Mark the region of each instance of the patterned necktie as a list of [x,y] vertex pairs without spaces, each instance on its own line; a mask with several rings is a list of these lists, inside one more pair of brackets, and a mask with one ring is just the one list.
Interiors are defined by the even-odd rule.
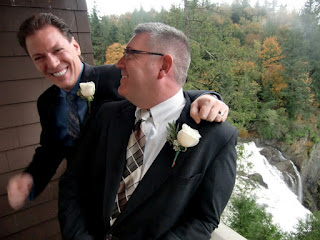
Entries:
[[77,139],[79,137],[80,129],[80,122],[77,105],[75,101],[76,96],[70,93],[67,93],[67,97],[66,98],[69,105],[69,110],[67,122],[67,131],[68,135],[70,135],[73,141]]
[[130,197],[138,185],[140,181],[142,171],[143,157],[144,150],[145,144],[145,137],[144,133],[145,129],[145,122],[150,116],[150,112],[147,110],[140,110],[140,115],[141,119],[135,124],[132,134],[130,136],[127,148],[126,159],[126,164],[115,201],[115,203],[110,219],[110,224],[112,225],[125,206]]

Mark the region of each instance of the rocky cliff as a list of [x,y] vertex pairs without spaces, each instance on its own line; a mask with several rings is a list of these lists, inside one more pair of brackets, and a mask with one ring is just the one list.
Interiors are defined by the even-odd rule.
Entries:
[[255,140],[257,146],[262,147],[261,153],[267,158],[270,163],[278,168],[283,174],[283,176],[289,187],[299,196],[298,180],[296,175],[295,170],[290,161],[291,160],[300,172],[303,190],[302,196],[303,205],[313,212],[320,210],[320,144],[313,145],[306,139],[301,139],[296,141],[292,146],[284,143],[272,141],[267,141]]

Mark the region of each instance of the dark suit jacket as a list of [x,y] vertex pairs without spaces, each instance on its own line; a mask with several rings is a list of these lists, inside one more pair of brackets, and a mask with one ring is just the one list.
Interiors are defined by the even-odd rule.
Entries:
[[125,156],[128,140],[132,130],[135,119],[134,115],[135,107],[126,100],[118,102],[104,104],[86,136],[80,143],[80,150],[75,154],[77,165],[71,165],[61,179],[60,184],[59,217],[63,239],[105,239],[105,235],[111,235],[119,240],[190,239],[194,240],[209,239],[212,231],[218,226],[221,214],[229,199],[235,182],[236,166],[236,152],[237,130],[228,123],[212,123],[203,121],[198,125],[189,117],[190,105],[190,98],[185,94],[187,103],[177,123],[185,123],[193,128],[198,129],[202,137],[198,145],[180,153],[176,161],[176,165],[171,167],[176,152],[167,142],[129,200],[124,211],[120,215],[111,228],[109,224],[109,219],[125,164]]
[[[45,187],[55,173],[59,165],[63,159],[71,154],[73,149],[69,147],[65,147],[63,142],[59,138],[55,120],[56,118],[56,108],[58,101],[60,90],[57,86],[53,85],[44,92],[39,98],[37,104],[42,130],[40,138],[40,146],[37,148],[32,161],[26,169],[25,172],[29,173],[33,176],[34,184],[34,196],[36,197]],[[101,104],[105,101],[113,101],[123,99],[117,92],[121,77],[120,70],[113,65],[107,65],[94,67],[84,63],[84,67],[80,82],[86,82],[91,81],[95,82],[96,90],[92,104],[92,110],[90,114],[86,114],[84,121],[81,127],[82,130],[91,116],[93,116]]]

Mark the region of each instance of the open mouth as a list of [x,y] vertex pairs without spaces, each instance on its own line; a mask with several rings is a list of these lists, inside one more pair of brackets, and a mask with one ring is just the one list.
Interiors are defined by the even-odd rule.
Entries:
[[127,78],[128,76],[128,74],[123,71],[121,72],[122,78]]
[[66,73],[68,68],[66,68],[58,72],[54,73],[52,73],[53,76],[58,77],[62,76]]

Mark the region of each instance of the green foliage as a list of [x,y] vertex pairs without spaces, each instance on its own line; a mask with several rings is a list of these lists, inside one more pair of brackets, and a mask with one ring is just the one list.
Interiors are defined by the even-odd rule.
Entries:
[[107,46],[104,41],[103,34],[103,28],[100,22],[100,20],[98,16],[98,11],[96,6],[94,6],[92,14],[91,14],[89,19],[91,31],[91,37],[95,62],[95,64],[100,65],[102,65],[105,61],[105,53]]
[[283,140],[286,135],[287,133],[288,135],[288,130],[289,124],[286,112],[287,111],[283,108],[282,108],[274,110],[272,109],[262,109],[260,114],[259,115],[259,119],[256,123],[257,133],[258,131],[259,135],[265,139],[279,139]]
[[251,156],[244,153],[244,144],[239,144],[237,147],[237,153],[238,157],[237,164],[237,175],[235,188],[223,216],[223,220],[228,226],[248,240],[278,240],[283,239],[285,235],[278,226],[272,223],[272,215],[267,213],[265,207],[257,204],[253,191],[256,187],[257,184],[253,181],[247,179],[248,174],[252,168],[252,165],[246,161],[246,158]]
[[[222,221],[235,231],[244,237],[249,240],[313,240],[320,239],[320,212],[316,212],[308,216],[305,221],[300,220],[293,232],[283,232],[278,225],[273,223],[272,215],[267,212],[265,206],[258,205],[253,191],[256,187],[255,183],[247,180],[247,176],[252,166],[244,159],[250,156],[245,154],[243,144],[239,144],[237,147],[237,151],[238,159],[236,184],[230,200],[222,216]],[[320,180],[318,184],[320,185]]]
[[309,133],[310,135],[310,140],[314,143],[316,144],[320,142],[320,140],[316,132],[315,132],[311,130]]
[[232,199],[232,206],[231,208],[234,213],[229,221],[230,221],[230,227],[235,231],[249,240],[279,240],[283,238],[283,234],[276,225],[272,224],[272,216],[266,212],[265,208],[259,206],[254,198],[247,197],[243,195],[241,195]]
[[90,24],[95,64],[102,64],[106,62],[105,55],[106,49],[114,43],[126,44],[132,36],[135,26],[140,23],[158,21],[166,23],[184,31],[190,40],[192,59],[188,75],[188,80],[183,89],[194,89],[213,90],[219,92],[230,109],[228,120],[239,129],[246,131],[248,136],[256,134],[265,139],[283,140],[289,143],[293,143],[295,138],[307,136],[314,143],[319,142],[320,70],[320,6],[319,1],[307,0],[303,11],[290,13],[283,6],[277,10],[277,2],[264,1],[262,6],[257,2],[253,8],[247,0],[235,0],[231,6],[226,4],[218,6],[208,1],[190,0],[185,2],[185,6],[172,6],[169,12],[163,9],[159,12],[152,10],[147,12],[141,8],[119,16],[108,16],[98,17],[98,11],[95,6],[90,17]]
[[252,169],[252,164],[245,161],[245,157],[250,157],[252,153],[251,153],[247,156],[245,156],[244,148],[244,144],[239,144],[236,146],[237,154],[237,183],[234,190],[232,198],[238,195],[246,196],[250,196],[251,198],[251,194],[252,190],[256,187],[249,181],[246,181],[242,179],[242,177],[246,177],[248,172]]
[[296,233],[291,233],[291,239],[300,240],[316,240],[320,239],[320,211],[319,211],[309,215],[308,216],[306,220],[307,221],[302,221],[301,219],[296,227]]
[[[230,108],[228,120],[239,129],[248,132],[258,134],[260,138],[282,140],[292,145],[296,138],[306,138],[313,143],[319,143],[320,113],[319,114],[320,99],[320,5],[318,0],[307,0],[304,8],[300,12],[290,13],[283,7],[276,11],[277,1],[265,1],[261,6],[258,0],[253,8],[247,0],[235,0],[231,6],[226,4],[218,6],[207,0],[188,0],[183,8],[172,6],[169,12],[163,9],[159,12],[152,10],[146,12],[141,8],[120,16],[106,16],[98,17],[98,11],[95,6],[90,17],[90,26],[94,57],[96,65],[105,63],[105,53],[108,47],[115,43],[126,44],[131,38],[136,25],[143,22],[163,22],[184,31],[190,40],[192,59],[188,75],[188,80],[183,89],[205,89],[217,91],[223,96],[223,100]],[[266,213],[265,207],[259,206],[252,195],[252,190],[255,186],[254,181],[244,181],[247,171],[252,167],[243,160],[244,155],[243,146],[239,145],[237,150],[238,154],[237,182],[242,182],[236,185],[228,208],[232,210],[227,220],[229,226],[248,239],[259,240],[296,239],[307,240],[320,239],[320,216],[319,212],[312,215],[304,222],[300,221],[297,227],[297,232],[288,234],[282,233],[277,226],[272,224],[272,216]],[[314,191],[320,188],[320,182]]]

